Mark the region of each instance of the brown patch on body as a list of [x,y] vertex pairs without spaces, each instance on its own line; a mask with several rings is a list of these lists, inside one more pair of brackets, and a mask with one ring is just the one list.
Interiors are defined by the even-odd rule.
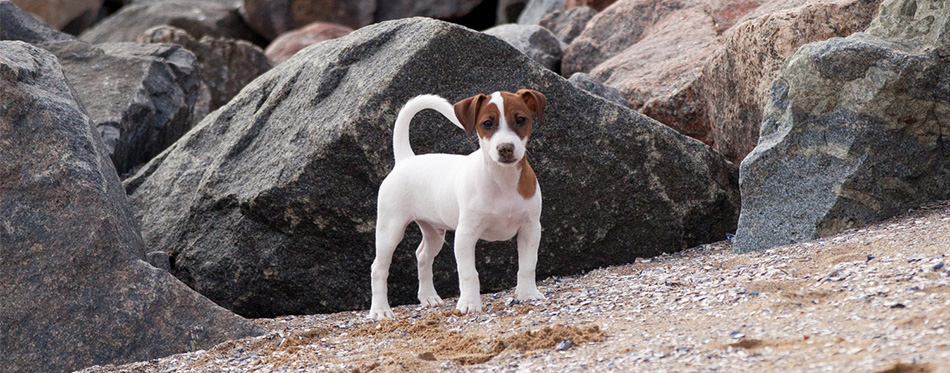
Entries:
[[530,199],[535,195],[537,188],[537,180],[536,176],[527,160],[525,155],[520,162],[521,173],[519,179],[517,190],[519,194],[526,200]]

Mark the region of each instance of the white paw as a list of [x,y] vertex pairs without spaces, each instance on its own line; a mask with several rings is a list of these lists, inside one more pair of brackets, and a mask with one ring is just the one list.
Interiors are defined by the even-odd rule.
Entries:
[[368,318],[376,320],[380,320],[388,318],[392,318],[394,315],[390,307],[388,305],[384,307],[372,307],[369,313]]
[[421,305],[425,307],[434,307],[444,305],[444,301],[440,298],[438,294],[434,292],[431,293],[419,294],[418,297]]
[[525,290],[520,289],[516,289],[515,294],[516,299],[524,301],[528,300],[545,299],[544,295],[540,293],[537,288],[533,288]]
[[456,309],[460,310],[463,313],[478,313],[482,312],[480,300],[477,297],[473,299],[462,299],[460,298],[457,304]]

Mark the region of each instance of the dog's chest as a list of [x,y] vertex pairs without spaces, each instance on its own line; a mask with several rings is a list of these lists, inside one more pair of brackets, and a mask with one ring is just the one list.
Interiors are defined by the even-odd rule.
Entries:
[[508,240],[515,236],[521,227],[529,220],[530,204],[526,200],[519,198],[512,198],[496,199],[492,201],[486,201],[480,212],[481,217],[480,224],[482,231],[481,238],[489,241]]

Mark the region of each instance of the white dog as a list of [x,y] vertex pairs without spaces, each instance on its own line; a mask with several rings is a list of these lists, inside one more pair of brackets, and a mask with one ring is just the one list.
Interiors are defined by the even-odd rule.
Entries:
[[[523,89],[515,93],[497,92],[487,95],[481,94],[462,100],[453,106],[440,96],[424,95],[413,98],[400,110],[394,127],[393,148],[396,162],[392,171],[382,183],[379,190],[376,238],[376,257],[372,267],[372,302],[369,318],[381,319],[393,316],[388,300],[387,282],[392,256],[409,223],[415,221],[421,229],[423,237],[417,251],[419,287],[418,298],[424,307],[444,304],[433,286],[432,263],[444,243],[445,230],[455,230],[454,247],[459,277],[460,296],[456,308],[466,313],[481,311],[479,280],[475,265],[475,245],[478,239],[493,241],[508,240],[517,235],[519,266],[515,296],[521,300],[544,298],[535,285],[535,274],[540,237],[541,191],[535,175],[526,158],[526,147],[532,127],[532,113],[542,125],[546,97],[538,91]],[[480,148],[469,155],[437,154],[414,155],[409,142],[409,123],[413,116],[424,109],[435,109],[469,134],[478,133]]]

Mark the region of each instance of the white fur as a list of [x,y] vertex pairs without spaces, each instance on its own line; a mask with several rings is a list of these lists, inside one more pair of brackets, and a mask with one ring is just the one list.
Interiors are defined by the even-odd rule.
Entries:
[[479,139],[480,149],[468,155],[438,154],[413,155],[408,139],[408,124],[413,115],[426,108],[437,110],[461,128],[451,105],[439,96],[426,95],[413,98],[400,110],[394,129],[395,167],[383,182],[379,189],[376,240],[376,257],[372,267],[372,302],[369,318],[381,319],[393,316],[388,300],[387,281],[393,253],[409,223],[415,220],[424,235],[416,252],[419,282],[418,298],[423,306],[432,306],[445,304],[434,288],[432,277],[432,262],[444,244],[445,230],[456,230],[454,246],[459,277],[460,295],[456,308],[466,313],[481,311],[478,274],[475,267],[475,245],[478,239],[493,241],[508,240],[517,235],[519,263],[516,297],[522,300],[543,298],[535,284],[535,272],[540,235],[541,193],[539,185],[530,199],[525,199],[516,191],[521,172],[517,162],[505,164],[498,162],[497,145],[508,142],[515,144],[514,156],[518,161],[524,156],[526,141],[521,139],[508,127],[500,94],[495,92],[489,102],[497,105],[502,117],[492,139]]

